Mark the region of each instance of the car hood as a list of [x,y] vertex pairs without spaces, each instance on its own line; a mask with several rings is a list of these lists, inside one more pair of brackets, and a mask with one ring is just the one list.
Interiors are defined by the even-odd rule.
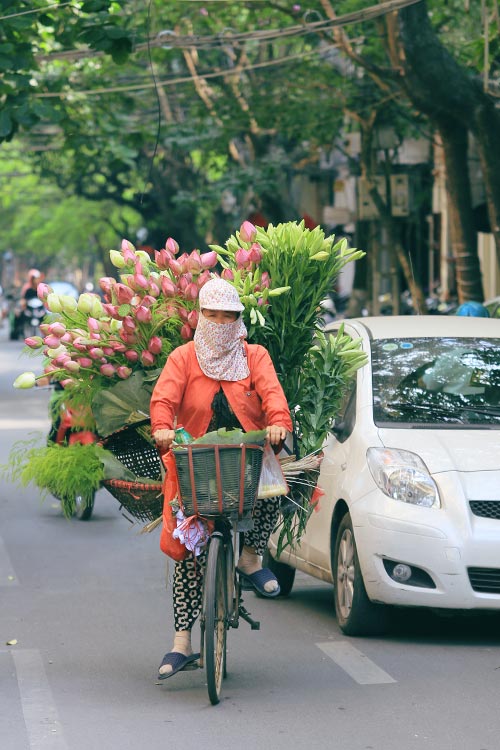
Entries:
[[422,459],[431,473],[449,471],[470,472],[500,470],[500,430],[457,430],[379,429],[378,433],[384,447],[406,450],[418,454]]

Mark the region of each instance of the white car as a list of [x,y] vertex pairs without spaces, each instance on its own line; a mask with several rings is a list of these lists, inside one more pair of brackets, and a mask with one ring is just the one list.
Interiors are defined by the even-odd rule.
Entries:
[[[334,585],[335,611],[340,628],[348,635],[366,635],[382,631],[390,615],[390,605],[469,610],[500,610],[500,320],[449,316],[385,316],[343,321],[346,334],[361,338],[370,362],[361,369],[325,444],[318,485],[326,492],[310,518],[299,547],[285,549],[276,562],[277,532],[271,537],[268,558],[285,595],[292,589],[295,568]],[[341,322],[329,325],[327,330],[335,331]]]

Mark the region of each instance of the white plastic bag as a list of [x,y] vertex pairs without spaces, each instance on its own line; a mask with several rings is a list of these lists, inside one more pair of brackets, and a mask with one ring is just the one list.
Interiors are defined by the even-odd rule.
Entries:
[[282,470],[281,465],[269,442],[264,449],[262,464],[257,496],[260,499],[275,497],[288,494],[289,488]]

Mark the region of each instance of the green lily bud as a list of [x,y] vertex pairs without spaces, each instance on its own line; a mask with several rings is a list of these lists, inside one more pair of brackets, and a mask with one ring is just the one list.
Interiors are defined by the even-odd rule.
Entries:
[[328,252],[324,251],[320,251],[311,256],[311,260],[315,260],[322,261],[327,259],[331,256]]

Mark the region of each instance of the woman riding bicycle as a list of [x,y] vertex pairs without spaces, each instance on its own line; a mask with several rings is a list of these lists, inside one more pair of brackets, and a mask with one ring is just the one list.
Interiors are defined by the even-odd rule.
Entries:
[[[293,427],[286,399],[267,350],[259,345],[245,343],[247,332],[240,314],[244,308],[234,287],[223,279],[215,278],[203,285],[199,295],[200,315],[193,341],[177,348],[171,353],[154,389],[151,401],[151,422],[153,436],[160,450],[169,450],[175,438],[174,426],[182,424],[194,439],[219,428],[239,428],[245,431],[265,428],[270,445],[280,446]],[[192,653],[191,630],[200,612],[202,597],[202,585],[206,554],[205,550],[196,558],[191,554],[176,562],[173,581],[173,599],[175,632],[172,650],[165,655],[159,669],[158,679],[170,678],[200,656]],[[279,514],[279,498],[256,500],[253,514],[254,528],[244,534],[244,543],[238,563],[238,571],[241,577],[263,596],[273,598],[279,594],[278,582],[270,570],[262,567],[261,559]],[[160,546],[167,555],[172,532],[170,501],[174,498],[166,493]]]

